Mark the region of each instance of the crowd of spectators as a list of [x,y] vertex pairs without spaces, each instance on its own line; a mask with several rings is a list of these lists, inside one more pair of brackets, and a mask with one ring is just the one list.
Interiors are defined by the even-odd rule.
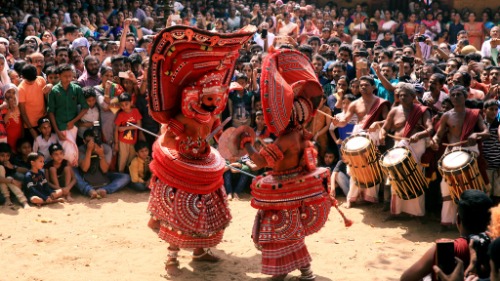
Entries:
[[[369,6],[365,3],[341,7],[332,1],[323,6],[304,1],[281,1],[257,2],[234,0],[174,2],[172,15],[164,17],[164,3],[156,1],[92,0],[63,1],[59,0],[23,0],[4,2],[0,14],[0,161],[1,200],[11,204],[15,199],[24,206],[56,202],[65,197],[70,202],[72,187],[92,198],[101,198],[126,186],[142,191],[147,190],[150,173],[148,166],[152,144],[156,138],[139,130],[135,125],[157,134],[161,126],[149,116],[147,100],[149,48],[155,34],[165,26],[186,25],[215,32],[233,32],[247,25],[258,26],[253,40],[242,47],[233,80],[240,85],[232,92],[222,118],[232,116],[231,126],[249,125],[255,129],[259,144],[265,145],[275,138],[264,125],[260,95],[261,61],[271,49],[281,47],[297,49],[309,58],[324,90],[323,113],[344,115],[349,103],[360,97],[359,80],[365,74],[376,78],[373,87],[376,94],[396,105],[399,101],[395,90],[398,82],[412,82],[417,93],[417,101],[429,107],[436,118],[451,107],[447,90],[454,85],[465,86],[468,96],[467,106],[484,109],[484,119],[492,137],[484,143],[484,153],[492,186],[490,197],[497,203],[500,197],[500,153],[498,103],[500,88],[499,52],[500,48],[500,7],[491,7],[478,14],[468,9],[457,10],[442,6],[438,1],[410,1],[408,10],[401,11]],[[332,186],[347,194],[349,187],[349,173],[336,163],[340,159],[339,146],[349,134],[357,120],[342,128],[337,128],[323,115],[317,114],[308,127],[318,148],[320,165],[330,167],[333,173]],[[229,168],[224,177],[229,198],[238,198],[251,182],[248,176]],[[247,156],[240,159],[227,159],[229,165],[255,174],[259,173]],[[435,182],[439,182],[439,175],[434,175]]]

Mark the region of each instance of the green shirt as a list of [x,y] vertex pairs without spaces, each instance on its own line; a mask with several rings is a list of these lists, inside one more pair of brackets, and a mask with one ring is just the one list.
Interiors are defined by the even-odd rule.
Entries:
[[54,114],[58,129],[61,131],[67,130],[67,123],[74,119],[78,114],[78,103],[81,107],[83,109],[89,108],[83,95],[82,88],[78,85],[74,83],[70,83],[67,90],[64,90],[60,82],[54,86],[48,96],[48,103],[47,112]]

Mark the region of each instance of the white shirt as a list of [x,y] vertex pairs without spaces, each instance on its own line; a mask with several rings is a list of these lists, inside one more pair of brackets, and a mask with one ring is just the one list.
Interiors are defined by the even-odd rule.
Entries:
[[[254,41],[263,48],[264,48],[264,41],[259,33],[255,33],[254,37]],[[272,46],[275,36],[273,33],[269,33],[268,31],[267,38],[267,42],[268,48]]]
[[[438,98],[438,101],[435,102],[433,106],[437,108],[440,112],[441,111],[443,110],[442,105],[443,100],[448,96],[445,92],[441,91],[440,90],[440,94]],[[430,92],[425,92],[423,95],[422,100],[425,101],[430,100],[428,99],[432,98],[431,92],[429,91]]]
[[56,133],[52,133],[49,139],[45,140],[42,135],[37,136],[37,137],[34,142],[33,147],[33,151],[36,152],[41,152],[44,156],[46,162],[49,159],[51,159],[49,151],[49,147],[53,144],[54,144],[58,143],[58,139]]
[[[481,49],[481,56],[484,57],[491,57],[491,47],[490,43],[491,39],[484,42],[483,43]],[[499,45],[495,48],[500,51],[500,45]]]

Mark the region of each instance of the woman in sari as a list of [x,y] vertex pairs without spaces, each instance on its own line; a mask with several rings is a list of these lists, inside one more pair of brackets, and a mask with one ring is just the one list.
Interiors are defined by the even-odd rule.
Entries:
[[478,50],[480,50],[483,42],[484,40],[484,33],[483,26],[482,22],[476,22],[476,15],[474,12],[470,12],[468,17],[469,21],[464,24],[464,28],[467,32],[470,45],[472,45]]

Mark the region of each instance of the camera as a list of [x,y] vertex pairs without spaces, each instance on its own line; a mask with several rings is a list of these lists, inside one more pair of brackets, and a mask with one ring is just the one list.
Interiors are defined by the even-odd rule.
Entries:
[[426,38],[426,36],[422,35],[418,35],[420,36],[416,36],[415,41],[418,42],[425,42]]
[[261,36],[262,39],[265,39],[267,37],[268,31],[267,29],[262,29]]
[[484,232],[472,235],[469,236],[469,240],[473,242],[473,247],[476,252],[477,256],[476,268],[478,269],[478,275],[480,278],[484,278],[488,276],[490,271],[489,268],[489,263],[488,248],[491,242],[490,237]]
[[93,123],[93,127],[92,129],[94,133],[94,143],[99,144],[97,145],[102,145],[102,135],[100,123],[99,121],[94,121]]
[[410,64],[414,63],[414,57],[404,56],[402,56],[402,61],[405,62],[410,63]]

